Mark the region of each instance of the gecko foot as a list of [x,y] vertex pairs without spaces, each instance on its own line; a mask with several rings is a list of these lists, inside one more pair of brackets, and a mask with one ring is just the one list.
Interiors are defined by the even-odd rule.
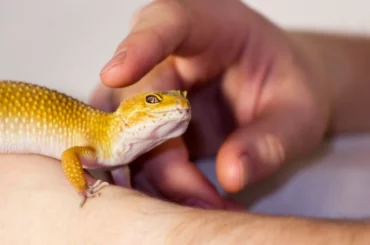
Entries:
[[87,198],[93,198],[98,197],[101,195],[97,192],[99,191],[104,187],[110,185],[108,184],[110,183],[99,180],[97,180],[93,185],[89,186],[87,190],[80,192],[79,194],[81,197],[80,207],[82,207],[86,201]]

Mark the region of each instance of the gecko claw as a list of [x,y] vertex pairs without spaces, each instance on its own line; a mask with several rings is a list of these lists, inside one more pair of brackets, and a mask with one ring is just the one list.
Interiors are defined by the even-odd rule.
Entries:
[[89,186],[86,190],[79,193],[79,194],[81,197],[80,207],[82,207],[85,203],[88,197],[89,198],[95,198],[100,196],[100,193],[97,192],[101,190],[101,189],[109,185],[109,183],[101,181],[102,180],[97,180],[93,185]]
[[86,201],[86,197],[84,195],[80,195],[81,197],[80,205],[79,205],[81,209],[83,205],[84,205]]

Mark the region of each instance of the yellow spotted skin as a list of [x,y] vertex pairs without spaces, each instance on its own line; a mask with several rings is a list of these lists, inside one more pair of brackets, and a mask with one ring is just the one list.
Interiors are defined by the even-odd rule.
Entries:
[[[104,137],[102,132],[107,131],[104,127],[109,119],[109,115],[86,105],[70,97],[56,91],[39,86],[20,82],[2,81],[0,84],[0,129],[2,152],[18,153],[41,153],[55,157],[59,157],[62,150],[74,145],[83,145],[90,141],[94,143]],[[16,143],[24,140],[23,144]],[[93,126],[99,124],[99,128]],[[46,144],[48,149],[45,148]]]
[[87,183],[84,176],[84,171],[79,159],[80,156],[95,158],[95,154],[93,149],[89,147],[72,147],[62,153],[62,166],[70,183],[79,191],[83,191],[87,189],[88,188]]
[[106,183],[90,187],[86,180],[83,168],[112,167],[127,164],[139,156],[166,140],[181,135],[185,130],[190,119],[190,104],[186,97],[186,92],[177,91],[142,93],[124,100],[115,112],[110,113],[101,111],[58,91],[41,86],[24,82],[12,81],[0,81],[0,153],[39,154],[61,159],[63,169],[70,183],[83,197],[82,205],[85,198],[93,196]]

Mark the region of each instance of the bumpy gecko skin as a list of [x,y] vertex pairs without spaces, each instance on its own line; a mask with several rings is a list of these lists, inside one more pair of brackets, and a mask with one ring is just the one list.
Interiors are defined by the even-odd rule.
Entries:
[[31,154],[38,154],[60,159],[67,178],[72,185],[82,197],[81,207],[88,197],[93,197],[97,195],[97,191],[108,184],[99,180],[94,185],[89,185],[86,180],[83,168],[91,168],[125,166],[141,155],[145,153],[167,140],[182,135],[187,129],[191,116],[191,109],[186,92],[176,91],[142,93],[124,100],[115,112],[109,113],[103,112],[60,92],[29,83],[14,81],[0,81],[0,153]]

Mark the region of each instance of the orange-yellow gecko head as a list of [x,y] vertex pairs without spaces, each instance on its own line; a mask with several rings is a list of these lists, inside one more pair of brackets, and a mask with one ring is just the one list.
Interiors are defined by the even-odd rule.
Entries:
[[187,125],[191,117],[191,107],[187,98],[187,94],[186,92],[171,90],[173,91],[161,92],[150,92],[142,93],[122,101],[115,113],[121,116],[125,123],[125,130],[130,131],[134,131],[138,133],[145,128],[150,128],[156,125],[185,123]]
[[121,162],[128,162],[155,147],[168,139],[177,137],[183,134],[187,128],[191,118],[191,106],[187,98],[187,93],[173,90],[164,92],[145,92],[123,100],[120,105],[114,113],[119,122],[121,130],[116,132],[117,136],[116,141],[112,143],[112,151],[117,161],[120,157]]

